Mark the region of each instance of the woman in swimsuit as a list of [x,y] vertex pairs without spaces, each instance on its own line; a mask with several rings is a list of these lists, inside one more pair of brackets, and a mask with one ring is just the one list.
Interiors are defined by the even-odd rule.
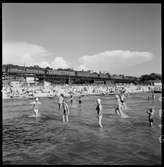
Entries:
[[102,108],[101,99],[97,99],[97,103],[96,112],[97,110],[98,123],[100,127],[103,127],[101,122],[102,120],[103,113],[102,112]]
[[39,100],[37,96],[34,102],[32,102],[33,106],[33,110],[35,114],[36,118],[38,116],[39,106],[41,103],[40,104]]
[[64,98],[62,103],[63,111],[63,117],[62,115],[63,119],[63,122],[68,122],[69,120],[68,121],[69,110],[68,105],[65,100]]
[[62,104],[64,97],[63,93],[62,95],[61,93],[58,98],[58,109],[60,112]]
[[118,115],[121,115],[121,111],[120,113],[121,109],[121,102],[119,97],[120,96],[116,94],[115,96],[118,104],[117,105],[115,109],[115,113]]

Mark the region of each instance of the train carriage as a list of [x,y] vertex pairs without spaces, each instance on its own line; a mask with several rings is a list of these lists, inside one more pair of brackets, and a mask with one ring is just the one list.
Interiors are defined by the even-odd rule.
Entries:
[[38,72],[38,70],[36,69],[26,68],[26,74],[37,74]]
[[109,77],[109,75],[107,74],[100,73],[99,76],[99,78],[108,79]]
[[81,77],[85,77],[98,78],[98,74],[96,73],[92,73],[88,71],[76,71],[76,76]]
[[90,72],[89,77],[95,78],[98,78],[98,74],[96,73],[91,73]]
[[75,76],[75,71],[68,71],[60,70],[62,71],[56,70],[49,70],[48,69],[47,74],[52,75],[65,76]]
[[7,70],[9,71],[7,72],[12,73],[16,73],[14,74],[19,73],[25,73],[25,70],[24,69],[12,68],[11,68]]

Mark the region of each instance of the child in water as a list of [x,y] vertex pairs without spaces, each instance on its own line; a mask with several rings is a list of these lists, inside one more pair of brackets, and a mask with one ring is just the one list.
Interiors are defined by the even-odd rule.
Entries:
[[37,96],[35,99],[36,100],[31,103],[32,105],[33,103],[33,110],[35,114],[36,117],[38,117],[39,106],[41,103],[40,104],[39,100]]
[[154,119],[153,121],[153,119],[154,111],[155,113],[154,107],[149,108],[146,112],[148,115],[149,127],[152,127]]
[[101,122],[102,120],[103,113],[102,112],[102,108],[101,99],[97,99],[97,103],[96,112],[97,110],[98,123],[101,128],[103,127]]
[[69,110],[68,105],[65,100],[64,98],[62,103],[63,111],[63,122],[68,122],[69,120],[68,121]]

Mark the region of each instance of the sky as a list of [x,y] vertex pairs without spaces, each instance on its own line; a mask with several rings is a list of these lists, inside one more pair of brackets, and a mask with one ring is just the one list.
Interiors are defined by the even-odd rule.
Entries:
[[136,76],[153,73],[161,73],[162,64],[161,57],[161,4],[131,4],[93,3],[2,3],[2,60],[3,64],[13,64],[30,66],[31,65],[38,65],[42,67],[63,68],[72,68],[76,70],[90,70],[95,71],[108,72],[111,74],[120,74]]

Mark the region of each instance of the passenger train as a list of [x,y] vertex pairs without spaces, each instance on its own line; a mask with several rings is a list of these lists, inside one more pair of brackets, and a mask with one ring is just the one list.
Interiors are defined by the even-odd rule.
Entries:
[[14,65],[3,65],[2,68],[2,73],[15,74],[34,74],[41,75],[58,76],[65,76],[82,77],[97,78],[106,79],[110,79],[110,75],[107,73],[100,73],[92,72],[94,73],[87,71],[82,71],[66,70],[59,70],[47,68],[33,67],[26,67]]

